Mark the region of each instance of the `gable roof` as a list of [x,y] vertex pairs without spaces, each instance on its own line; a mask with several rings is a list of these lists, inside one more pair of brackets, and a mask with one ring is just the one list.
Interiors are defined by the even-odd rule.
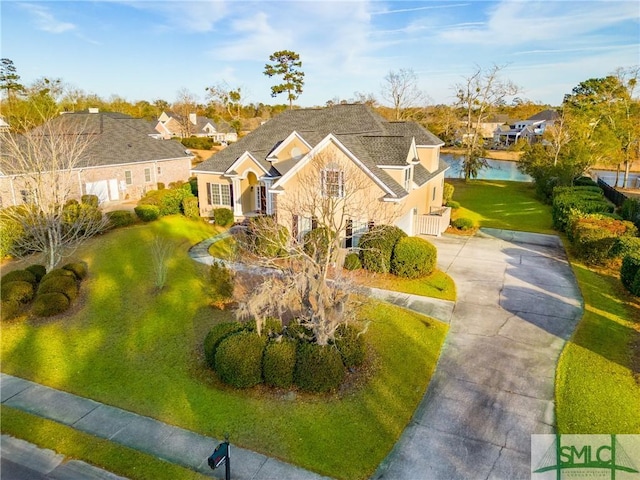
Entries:
[[540,112],[528,118],[528,120],[538,121],[542,120],[543,121],[556,121],[560,116],[556,110],[548,109]]
[[201,163],[194,171],[204,173],[225,173],[241,155],[248,151],[268,172],[270,176],[284,176],[297,164],[294,159],[271,163],[267,159],[270,153],[294,131],[312,148],[331,135],[361,162],[363,166],[397,197],[405,196],[408,192],[379,167],[384,166],[404,166],[413,140],[417,146],[433,147],[440,146],[445,143],[415,122],[388,122],[363,104],[340,104],[332,107],[288,110],[270,120],[238,141]]
[[78,168],[84,168],[126,164],[184,158],[192,158],[192,155],[186,153],[184,145],[172,140],[161,140],[151,137],[157,134],[153,123],[142,119],[137,119],[124,114],[103,112],[97,113],[77,112],[79,113],[65,113],[49,121],[51,128],[37,127],[32,133],[47,135],[51,132],[61,132],[72,135],[80,135],[89,139],[89,144],[85,153],[76,166]]

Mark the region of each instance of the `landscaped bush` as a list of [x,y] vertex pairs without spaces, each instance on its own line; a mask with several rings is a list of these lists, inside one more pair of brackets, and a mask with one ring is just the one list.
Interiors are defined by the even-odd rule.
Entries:
[[238,238],[239,245],[258,256],[263,257],[272,258],[280,256],[286,253],[286,247],[289,236],[287,228],[278,224],[273,217],[265,216],[259,216],[251,219],[245,233]]
[[636,226],[636,227],[640,228],[640,200],[636,199],[629,199],[629,198],[625,200],[620,208],[620,214],[623,219],[633,222]]
[[451,208],[452,209],[458,209],[462,206],[461,205],[459,202],[451,200],[450,199],[447,203],[446,201],[446,206]]
[[293,321],[288,324],[284,330],[285,336],[293,340],[306,342],[311,341],[314,337],[312,330],[299,323],[299,321]]
[[405,237],[400,239],[394,248],[391,260],[391,273],[400,277],[407,278],[418,278],[426,276],[432,273],[436,267],[437,253],[436,247],[426,240],[418,237]]
[[297,342],[285,338],[278,342],[273,340],[267,344],[264,352],[263,361],[263,376],[266,385],[279,388],[288,388],[293,385],[294,371],[296,363],[296,358]]
[[620,279],[625,288],[635,295],[640,297],[640,284],[635,280],[640,274],[640,253],[635,253],[626,256],[623,258],[620,273]]
[[238,322],[224,322],[216,325],[211,329],[205,338],[204,343],[204,352],[207,365],[211,368],[215,369],[215,357],[216,351],[221,341],[228,337],[228,336],[243,330],[243,325]]
[[32,273],[35,277],[37,282],[39,283],[46,274],[46,268],[44,265],[36,264],[32,264],[24,269]]
[[0,290],[0,296],[3,301],[15,301],[21,303],[28,303],[34,298],[34,287],[32,283],[26,281],[14,280],[16,281],[4,282],[3,280]]
[[361,249],[360,254],[360,258],[363,268],[373,272],[386,273],[390,272],[391,259],[393,250],[397,242],[402,238],[407,237],[406,233],[396,226],[384,225],[379,225],[362,235],[359,245]]
[[617,239],[624,236],[634,237],[637,233],[637,229],[631,222],[612,219],[612,218],[601,215],[590,214],[592,215],[577,216],[572,218],[569,225],[570,231],[570,237],[572,241],[575,254],[588,263],[595,264],[602,264],[607,259],[612,257],[612,249]]
[[52,292],[48,293],[38,294],[32,306],[32,313],[39,317],[48,317],[62,313],[68,309],[70,305],[68,297],[61,293],[57,292]]
[[613,213],[615,207],[604,196],[603,191],[598,187],[586,187],[556,187],[553,192],[553,199],[552,214],[554,227],[560,231],[566,231],[572,216],[577,214],[608,213]]
[[573,185],[577,187],[580,186],[585,186],[598,187],[599,189],[597,182],[594,181],[594,180],[587,176],[583,176],[574,180]]
[[233,299],[234,287],[234,280],[232,272],[224,264],[214,261],[209,270],[209,274],[210,292],[213,305],[220,307],[229,302]]
[[91,194],[85,194],[87,195],[82,195],[81,199],[81,203],[87,205],[97,208],[99,205],[99,197],[95,195]]
[[193,196],[183,198],[182,203],[182,210],[184,214],[187,218],[195,219],[199,219],[200,217],[198,203],[198,199]]
[[139,205],[134,208],[134,210],[139,219],[145,222],[153,221],[159,218],[160,214],[160,210],[158,206],[154,205]]
[[354,252],[350,252],[352,253],[347,254],[344,261],[344,268],[351,271],[361,269],[362,265],[359,254]]
[[318,227],[305,233],[303,237],[303,251],[317,263],[324,263],[327,259],[327,255],[329,253],[329,245],[333,235],[329,229],[325,227]]
[[611,249],[611,254],[613,257],[617,257],[621,259],[628,255],[635,253],[640,254],[640,237],[634,237],[624,236],[615,239],[613,246]]
[[262,382],[262,360],[266,342],[266,337],[244,331],[229,336],[220,342],[215,354],[215,370],[223,382],[238,388],[246,388],[254,386]]
[[88,271],[88,265],[84,262],[72,262],[74,263],[69,263],[61,267],[63,269],[72,272],[77,280],[82,280],[87,277]]
[[336,329],[334,342],[341,356],[344,366],[348,368],[356,367],[362,365],[366,357],[366,344],[361,330],[352,325],[342,324]]
[[264,320],[260,334],[265,335],[270,338],[276,338],[281,336],[283,332],[284,328],[281,320],[277,318],[272,317],[268,317]]
[[294,380],[296,385],[303,390],[313,392],[326,392],[337,389],[341,384],[345,375],[345,368],[340,353],[335,346],[327,345],[323,346],[313,343],[305,343],[303,342],[298,344],[294,374]]
[[20,311],[20,302],[13,300],[6,300],[2,299],[0,303],[0,320],[4,321],[12,319],[16,317]]
[[147,191],[143,197],[138,200],[137,206],[148,205],[153,205],[159,207],[163,197],[167,194],[169,190],[165,189],[164,183],[160,185],[163,187],[156,190],[151,190]]
[[37,293],[38,297],[44,294],[54,292],[63,294],[68,298],[70,302],[76,299],[78,294],[78,286],[74,277],[62,276],[56,276],[47,279],[43,279],[39,286]]
[[466,217],[462,217],[456,219],[451,222],[451,225],[455,228],[459,230],[465,231],[474,228],[474,223],[472,219]]
[[4,275],[1,280],[1,284],[18,281],[27,282],[35,286],[38,282],[36,275],[29,270],[25,269],[26,270],[15,270]]
[[189,137],[187,138],[183,138],[180,140],[183,145],[188,148],[191,148],[199,150],[211,150],[214,144],[213,138],[207,137]]
[[161,216],[183,213],[182,208],[182,203],[185,198],[192,197],[190,184],[187,183],[168,190],[164,190],[165,194],[161,198],[159,207]]
[[41,279],[41,283],[51,278],[60,276],[64,276],[69,277],[73,279],[76,279],[75,273],[70,270],[65,269],[61,268],[56,268],[58,269],[54,269],[49,272]]
[[24,235],[24,229],[17,221],[11,218],[7,218],[6,210],[18,208],[19,207],[10,207],[7,209],[0,210],[0,258],[3,258],[9,255],[14,247],[16,241]]
[[448,204],[452,199],[454,194],[455,188],[451,183],[445,182],[443,188],[443,203]]
[[219,225],[223,227],[228,227],[233,223],[234,219],[234,215],[232,210],[227,208],[217,208],[213,210],[213,216],[215,224]]
[[125,210],[117,210],[115,211],[107,212],[106,215],[109,221],[110,226],[114,228],[118,228],[128,226],[134,224],[136,219],[133,213],[129,211]]

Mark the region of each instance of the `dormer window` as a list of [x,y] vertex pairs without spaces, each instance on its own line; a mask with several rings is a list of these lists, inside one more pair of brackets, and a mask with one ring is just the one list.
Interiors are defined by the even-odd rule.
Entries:
[[337,166],[329,165],[328,168],[321,170],[321,188],[323,197],[341,198],[344,197],[344,172],[338,169]]

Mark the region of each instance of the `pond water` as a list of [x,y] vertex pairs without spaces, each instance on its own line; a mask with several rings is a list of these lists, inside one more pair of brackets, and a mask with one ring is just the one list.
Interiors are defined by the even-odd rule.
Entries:
[[[484,168],[479,171],[477,178],[485,180],[501,180],[525,182],[531,182],[532,178],[528,175],[521,173],[517,167],[517,162],[513,161],[501,161],[489,159],[484,159],[488,162],[489,168]],[[464,174],[462,168],[463,156],[450,154],[441,154],[441,158],[452,167],[445,173],[445,178],[464,178]]]
[[[623,186],[622,184],[624,177],[622,170],[618,177],[618,187],[636,189],[640,189],[640,173],[636,172],[630,172],[627,178],[626,185]],[[597,178],[602,179],[606,183],[611,186],[615,186],[616,182],[616,171],[600,170],[593,170],[593,172]]]

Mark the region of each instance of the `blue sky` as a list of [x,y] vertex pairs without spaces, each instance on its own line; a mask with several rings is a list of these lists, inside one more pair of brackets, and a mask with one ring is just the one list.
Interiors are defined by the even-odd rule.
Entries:
[[205,87],[223,82],[243,90],[246,102],[287,103],[284,94],[272,99],[269,88],[275,81],[261,74],[271,52],[286,49],[300,53],[305,75],[304,92],[296,103],[302,106],[324,105],[331,98],[352,99],[354,92],[373,93],[379,100],[382,80],[390,70],[413,69],[431,103],[453,103],[453,87],[480,66],[505,65],[501,76],[521,86],[520,98],[557,105],[580,81],[609,74],[617,68],[640,64],[640,2],[611,0],[479,1],[242,1],[19,1],[1,0],[1,56],[12,59],[25,84],[41,77],[60,78],[72,85],[108,99],[114,93],[130,101],[163,99],[172,102],[183,87],[205,102]]

